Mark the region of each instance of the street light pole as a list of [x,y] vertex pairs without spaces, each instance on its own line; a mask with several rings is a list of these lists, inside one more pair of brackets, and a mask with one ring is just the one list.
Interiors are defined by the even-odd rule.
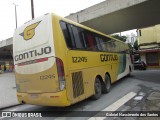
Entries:
[[33,0],[31,0],[31,9],[32,19],[34,19],[34,5]]
[[16,27],[17,29],[17,9],[16,8],[18,5],[14,3],[13,4],[15,7],[15,17]]

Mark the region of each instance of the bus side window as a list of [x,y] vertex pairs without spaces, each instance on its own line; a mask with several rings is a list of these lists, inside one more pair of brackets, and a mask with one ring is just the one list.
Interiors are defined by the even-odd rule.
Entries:
[[116,41],[112,39],[111,43],[112,51],[113,52],[119,52],[119,46],[117,46]]
[[101,38],[96,36],[95,38],[97,46],[98,51],[102,51],[103,50],[101,45],[102,39]]
[[117,41],[114,41],[116,47],[115,48],[115,52],[120,52],[121,45],[120,47],[119,43],[121,42]]
[[85,41],[84,43],[85,39],[84,41],[83,29],[80,28],[75,26],[72,26],[73,35],[75,40],[76,48],[79,49],[85,49]]
[[102,43],[101,43],[103,50],[103,51],[108,52],[110,52],[111,51],[110,40],[105,40],[104,38]]
[[97,45],[95,39],[95,38],[91,32],[87,31],[86,34],[86,40],[88,48],[87,49],[95,51],[97,51],[98,47],[97,49]]
[[109,52],[113,52],[114,42],[113,44],[111,38],[102,36],[100,36],[99,41],[101,47],[101,51]]
[[86,35],[89,48],[90,49],[91,47],[91,50],[94,46],[93,39],[91,35],[87,33]]
[[60,22],[61,28],[62,29],[65,40],[68,47],[72,49],[75,48],[75,44],[72,34],[70,26],[68,25],[64,22]]

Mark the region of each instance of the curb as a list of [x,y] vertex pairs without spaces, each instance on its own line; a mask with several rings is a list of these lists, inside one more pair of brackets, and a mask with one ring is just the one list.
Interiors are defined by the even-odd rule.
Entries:
[[12,105],[5,107],[0,108],[0,112],[1,111],[5,109],[9,109],[8,108],[19,106],[24,104],[17,103],[19,104]]

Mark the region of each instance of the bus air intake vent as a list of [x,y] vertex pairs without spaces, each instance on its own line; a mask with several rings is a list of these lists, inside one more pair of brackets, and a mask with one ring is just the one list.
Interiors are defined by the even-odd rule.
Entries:
[[83,94],[84,94],[84,90],[83,79],[82,72],[75,72],[73,73],[72,74],[72,79],[73,93],[73,97],[75,98]]

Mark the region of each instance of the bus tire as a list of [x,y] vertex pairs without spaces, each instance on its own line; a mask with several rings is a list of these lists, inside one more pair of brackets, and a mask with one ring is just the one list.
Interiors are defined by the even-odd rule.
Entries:
[[102,89],[100,79],[98,78],[95,79],[94,87],[95,93],[91,98],[94,100],[96,100],[100,98],[102,93]]
[[105,76],[105,79],[102,91],[103,93],[107,93],[110,92],[111,86],[111,80],[109,75],[107,73]]

